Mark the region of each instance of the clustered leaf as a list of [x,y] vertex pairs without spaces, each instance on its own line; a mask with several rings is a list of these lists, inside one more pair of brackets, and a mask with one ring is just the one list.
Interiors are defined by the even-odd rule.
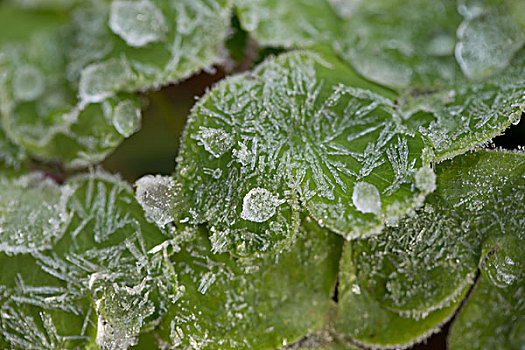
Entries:
[[[134,96],[127,93],[155,88],[183,79],[200,70],[220,62],[219,47],[226,34],[230,13],[229,0],[178,1],[170,5],[163,1],[144,0],[138,1],[115,1],[91,0],[64,6],[61,2],[41,1],[30,11],[21,8],[22,4],[5,4],[0,10],[2,32],[9,32],[12,25],[21,29],[0,40],[0,110],[3,128],[9,138],[35,156],[47,159],[58,159],[71,168],[98,163],[124,139],[136,131],[140,125],[140,101]],[[12,21],[22,21],[19,26]]]
[[[451,320],[447,346],[451,349],[518,349],[525,343],[525,152],[482,148],[511,125],[519,122],[525,110],[525,10],[522,0],[394,0],[284,0],[73,0],[11,0],[0,3],[0,332],[0,348],[13,349],[320,349],[407,348],[426,339]],[[51,160],[68,169],[95,165],[140,127],[144,93],[187,78],[201,70],[212,71],[219,64],[227,71],[247,70],[219,81],[192,107],[172,176],[146,175],[131,185],[99,169],[64,178],[35,170]],[[267,52],[274,53],[253,67]]]

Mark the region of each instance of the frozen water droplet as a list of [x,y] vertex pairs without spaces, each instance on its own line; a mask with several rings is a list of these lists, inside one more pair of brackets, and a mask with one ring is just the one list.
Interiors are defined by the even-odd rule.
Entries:
[[234,149],[232,152],[233,156],[237,158],[238,162],[244,166],[245,166],[251,163],[253,159],[253,155],[244,143],[238,142],[239,149]]
[[171,213],[171,211],[178,206],[179,196],[179,190],[175,180],[168,176],[152,175],[146,175],[135,182],[136,190],[136,198],[144,210],[148,219],[152,220],[160,227],[162,227],[173,220]]
[[352,196],[352,200],[354,205],[358,211],[365,213],[376,213],[376,214],[381,212],[381,200],[380,195],[377,189],[374,185],[364,182],[359,182],[355,184]]
[[145,282],[133,287],[124,286],[120,286],[115,283],[108,285],[110,281],[102,281],[103,285],[98,288],[102,289],[102,297],[96,301],[97,312],[99,315],[96,340],[98,344],[102,349],[123,350],[137,344],[139,334],[144,321],[149,316],[155,311],[155,307],[152,301],[149,300],[149,292],[145,291],[146,287]]
[[455,52],[456,58],[463,72],[470,78],[475,79],[484,78],[506,67],[518,49],[521,48],[525,40],[525,35],[517,24],[509,17],[499,15],[490,11],[474,18],[464,21],[458,30],[458,36],[460,40],[456,46]]
[[79,86],[79,94],[81,99],[86,102],[99,102],[111,96],[114,92],[116,90],[124,86],[127,81],[129,80],[131,73],[126,61],[120,60],[112,59],[105,62],[90,65],[82,71]]
[[416,172],[415,177],[415,184],[418,189],[427,194],[433,192],[436,188],[436,175],[433,170],[429,167],[423,167]]
[[197,135],[191,136],[195,139],[201,141],[205,149],[217,158],[226,152],[233,146],[234,142],[233,137],[222,129],[217,129],[205,127],[200,127]]
[[167,30],[166,21],[161,11],[149,0],[140,0],[138,1],[112,1],[110,12],[110,26],[111,30],[125,40],[128,45],[136,47],[140,47],[152,42],[159,41]]
[[17,100],[24,101],[29,101],[34,100],[40,96],[44,90],[44,78],[42,74],[39,69],[33,66],[26,65],[18,68],[15,72],[13,77],[12,86],[14,96]]
[[492,284],[498,287],[503,288],[513,284],[513,283],[517,278],[519,274],[519,266],[511,257],[507,256],[504,252],[496,251],[494,255],[488,260],[486,268],[487,276]]
[[279,199],[266,189],[257,187],[250,190],[245,196],[243,200],[243,206],[241,214],[242,219],[255,222],[264,222],[271,218],[276,212],[277,207],[285,202],[285,200]]
[[129,100],[126,100],[119,103],[115,109],[113,113],[112,121],[115,128],[122,136],[128,137],[132,134],[138,129],[140,121],[141,115],[140,110],[134,102]]

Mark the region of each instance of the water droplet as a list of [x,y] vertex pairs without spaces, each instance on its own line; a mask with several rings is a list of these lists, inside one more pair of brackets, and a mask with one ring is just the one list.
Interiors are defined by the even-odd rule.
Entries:
[[110,13],[110,27],[113,32],[121,37],[129,46],[140,47],[152,42],[160,41],[167,29],[166,21],[161,11],[149,0],[140,0],[138,1],[112,1]]
[[365,213],[376,213],[376,214],[381,212],[381,200],[380,195],[377,189],[374,185],[364,182],[359,182],[355,184],[352,196],[352,200],[354,205],[358,211]]
[[18,68],[15,72],[13,77],[12,86],[14,96],[17,100],[24,101],[29,101],[34,100],[40,96],[44,90],[44,78],[42,74],[39,69],[33,66],[26,65]]
[[415,184],[418,189],[427,194],[433,192],[436,188],[436,175],[433,170],[429,167],[423,167],[416,172],[415,177]]
[[217,158],[226,152],[233,146],[234,142],[233,137],[222,129],[217,129],[205,127],[200,127],[200,128],[197,134],[192,136],[195,139],[201,141],[205,149]]
[[486,263],[486,270],[487,276],[490,282],[497,287],[504,288],[512,284],[517,279],[519,267],[517,263],[510,257],[506,255],[504,251],[497,250],[489,259]]
[[264,222],[271,218],[276,212],[277,207],[285,202],[285,200],[279,199],[266,189],[257,187],[249,191],[245,196],[243,200],[243,206],[241,214],[242,219],[257,222]]
[[141,117],[140,109],[134,102],[129,100],[126,100],[119,103],[115,109],[113,113],[112,121],[115,128],[122,136],[128,137],[132,134],[138,129]]
[[174,179],[168,176],[154,175],[146,175],[135,182],[136,190],[135,197],[144,210],[148,219],[152,220],[160,227],[161,227],[174,220],[170,211],[177,207],[179,199],[178,193],[179,193],[178,187]]

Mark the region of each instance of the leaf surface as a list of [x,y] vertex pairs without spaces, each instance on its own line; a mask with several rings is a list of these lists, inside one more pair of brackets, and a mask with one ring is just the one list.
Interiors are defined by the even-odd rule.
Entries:
[[267,61],[251,73],[234,76],[219,83],[195,106],[185,131],[175,176],[181,186],[187,207],[179,218],[192,223],[209,223],[215,251],[229,250],[241,254],[280,249],[287,244],[296,230],[298,200],[319,223],[349,238],[363,237],[380,231],[384,221],[393,220],[421,202],[430,189],[415,182],[416,173],[428,163],[428,155],[423,138],[417,133],[410,133],[397,114],[389,92],[362,79],[332,56],[309,52],[292,52]]

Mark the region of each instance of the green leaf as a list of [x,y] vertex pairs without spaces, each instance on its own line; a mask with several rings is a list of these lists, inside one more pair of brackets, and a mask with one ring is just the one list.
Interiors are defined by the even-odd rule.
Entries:
[[452,82],[459,71],[453,55],[456,40],[455,33],[461,19],[456,10],[456,0],[441,0],[428,3],[417,0],[373,0],[359,2],[344,21],[343,36],[336,37],[336,48],[346,60],[354,66],[357,71],[367,78],[385,85],[400,89],[423,87],[433,87]]
[[[368,289],[360,285],[357,275],[359,266],[355,264],[350,242],[346,243],[344,250],[339,279],[339,301],[337,305],[337,314],[335,320],[335,331],[340,339],[374,348],[407,348],[425,339],[432,334],[439,331],[440,327],[452,316],[460,301],[453,302],[450,306],[429,312],[423,319],[406,316],[402,316],[384,307],[369,293]],[[468,289],[464,287],[459,296],[463,297]]]
[[[484,242],[493,236],[516,230],[525,222],[525,214],[520,203],[524,195],[520,193],[517,184],[525,170],[525,157],[519,154],[496,152],[478,152],[461,156],[449,161],[436,165],[437,190],[427,197],[425,206],[402,220],[397,227],[386,228],[381,235],[352,243],[353,252],[359,284],[384,307],[402,314],[423,316],[430,311],[444,307],[455,301],[466,286],[471,284],[479,263],[482,258]],[[499,225],[493,225],[494,217],[499,218]],[[506,217],[513,219],[508,224]]]
[[[44,21],[42,27],[31,28],[23,40],[8,43],[0,47],[0,112],[2,116],[2,126],[10,138],[38,157],[53,158],[60,158],[69,166],[78,167],[98,162],[139,126],[140,119],[140,105],[135,97],[123,94],[99,103],[77,104],[75,83],[68,79],[66,70],[68,63],[68,27],[64,25],[46,26]],[[27,12],[20,10],[12,14],[13,18],[25,16]],[[8,7],[1,7],[0,12],[13,11]]]
[[235,5],[242,27],[252,35],[260,45],[290,48],[295,47],[308,47],[325,41],[330,42],[339,32],[339,20],[333,8],[324,0],[318,1],[296,0],[289,1],[267,0],[236,0]]
[[[13,33],[0,48],[0,109],[3,127],[12,139],[38,157],[60,159],[69,167],[79,167],[99,162],[124,139],[136,131],[140,124],[140,106],[136,98],[122,92],[133,92],[154,88],[183,79],[198,71],[220,62],[219,49],[228,27],[231,6],[228,0],[179,1],[171,5],[161,1],[97,1],[79,4],[69,12],[18,9],[9,5],[0,6],[0,17],[7,17],[33,23],[23,31]],[[61,8],[59,4],[41,2],[44,7]]]
[[468,207],[474,212],[480,212],[483,227],[489,236],[484,245],[487,258],[482,262],[480,279],[471,294],[452,327],[449,339],[450,349],[486,349],[495,347],[503,349],[518,349],[523,343],[523,331],[525,315],[525,293],[523,289],[525,282],[525,248],[523,243],[525,222],[525,154],[504,154],[490,153],[482,157],[470,160],[480,162],[476,169],[481,176],[466,183],[467,187],[483,196],[478,199],[471,199],[463,193],[458,204]]
[[49,180],[44,180],[40,174],[22,176],[17,178],[0,178],[0,191],[2,195],[0,201],[0,221],[2,229],[0,231],[0,251],[10,254],[28,253],[50,249],[64,234],[71,218],[66,209],[66,204],[71,194],[71,190],[67,188],[62,189]]
[[19,168],[26,158],[26,155],[23,149],[22,149],[8,138],[4,131],[0,126],[0,164],[8,167],[15,168]]
[[301,229],[295,238],[296,242],[290,248],[276,255],[267,254],[248,258],[236,258],[227,253],[213,254],[207,231],[203,227],[182,229],[178,233],[179,244],[165,247],[168,252],[173,252],[170,258],[173,269],[177,273],[178,299],[152,334],[143,336],[144,342],[139,343],[139,348],[151,348],[150,339],[158,339],[159,344],[182,348],[197,347],[201,349],[234,349],[243,348],[274,349],[301,339],[307,332],[323,328],[327,321],[328,311],[332,304],[331,294],[335,284],[342,243],[342,238],[321,228],[312,220],[304,218]]
[[518,349],[524,344],[525,310],[524,304],[525,294],[523,287],[525,283],[525,250],[523,246],[523,237],[506,236],[498,241],[482,266],[480,279],[471,294],[452,326],[449,336],[448,342],[451,349],[489,349],[495,347],[501,349]]
[[473,79],[485,78],[496,73],[509,65],[512,58],[525,43],[525,22],[519,23],[524,18],[515,17],[515,10],[524,10],[518,7],[518,1],[512,0],[499,1],[485,0],[461,0],[458,9],[465,19],[458,29],[458,41],[455,51],[458,62],[466,76]]
[[435,152],[435,158],[439,160],[446,159],[465,152],[477,145],[489,142],[493,138],[499,135],[512,124],[518,123],[525,108],[525,60],[522,53],[513,61],[511,66],[497,76],[478,82],[460,81],[456,84],[444,89],[414,97],[404,94],[399,101],[399,108],[408,120],[407,122],[413,129],[418,130],[431,141]]
[[401,0],[391,1],[383,0],[361,1],[331,1],[332,7],[327,0],[310,2],[304,0],[286,1],[262,0],[237,1],[238,12],[243,26],[260,43],[267,46],[304,47],[329,43],[339,52],[344,59],[366,78],[391,87],[402,88],[421,86],[433,86],[437,83],[447,82],[454,78],[458,68],[453,55],[456,29],[462,20],[457,12],[454,0],[442,0],[424,4],[417,0]]
[[75,39],[71,56],[74,73],[80,75],[80,97],[85,101],[97,101],[117,91],[134,91],[154,88],[186,78],[198,71],[220,62],[219,49],[225,37],[230,22],[231,8],[230,0],[184,0],[171,3],[160,0],[115,0],[111,2],[98,2],[98,6],[87,6],[76,14],[74,23]]
[[[433,146],[437,160],[447,159],[488,141],[500,134],[512,123],[516,123],[525,109],[523,71],[523,52],[517,53],[525,41],[525,21],[513,13],[520,9],[518,2],[510,0],[498,5],[471,1],[462,2],[457,10],[456,0],[439,0],[429,4],[416,0],[377,0],[346,3],[334,0],[333,4],[339,13],[339,17],[321,10],[328,6],[324,0],[312,4],[302,1],[277,2],[266,0],[262,1],[242,1],[238,6],[241,23],[262,44],[271,46],[308,47],[331,46],[344,60],[366,78],[397,90],[401,94],[396,106],[413,129],[428,137]],[[340,29],[321,28],[313,23],[320,18]],[[481,80],[469,81],[461,72],[462,67],[468,77],[489,78],[485,81]],[[460,11],[466,18],[462,25]],[[460,36],[457,46],[456,30]],[[489,76],[501,71],[499,76]],[[307,35],[302,31],[308,27]]]
[[246,73],[226,79],[214,87],[194,108],[186,128],[176,169],[176,179],[180,183],[187,208],[179,216],[184,222],[209,224],[215,252],[228,250],[243,254],[282,248],[288,244],[297,226],[297,199],[319,223],[349,238],[363,237],[380,231],[384,221],[391,221],[422,202],[425,195],[433,189],[432,184],[417,183],[420,172],[427,173],[428,156],[423,139],[416,133],[409,133],[396,112],[392,101],[387,98],[391,93],[365,81],[331,56],[310,52],[292,52],[267,61],[251,73]]
[[3,190],[7,206],[3,206],[0,230],[3,236],[0,257],[0,307],[3,316],[0,322],[0,339],[13,347],[51,349],[81,346],[94,346],[95,341],[104,348],[125,348],[135,343],[140,330],[149,328],[156,324],[170,303],[172,271],[162,263],[163,256],[150,250],[172,236],[145,221],[141,206],[135,201],[131,188],[113,176],[98,173],[73,178],[60,187],[33,175],[7,181]]
[[[525,154],[499,151],[480,151],[459,156],[449,161],[436,165],[437,190],[427,197],[425,207],[418,210],[412,215],[402,219],[398,227],[386,229],[384,234],[359,241],[348,242],[341,268],[338,311],[335,330],[356,341],[375,346],[404,346],[422,340],[432,328],[447,320],[471,284],[479,263],[487,252],[505,243],[514,250],[493,263],[494,255],[483,266],[492,266],[492,272],[485,272],[482,268],[482,275],[490,274],[493,280],[501,279],[499,284],[512,283],[523,275],[520,254],[524,254],[522,239],[525,222],[525,179]],[[495,324],[487,320],[487,314],[470,305],[468,300],[464,310],[477,309],[472,313],[479,316],[465,316],[459,327],[472,330],[469,336],[473,340]],[[454,339],[469,349],[474,343],[464,340],[465,330],[460,329]],[[519,319],[521,310],[515,300],[511,305],[517,309],[513,319]],[[523,300],[522,292],[518,291],[513,297]],[[399,334],[398,329],[413,329]],[[480,326],[473,326],[472,322],[479,322]],[[414,318],[422,318],[416,324]],[[511,323],[502,326],[509,328]],[[355,313],[362,315],[356,318]]]

